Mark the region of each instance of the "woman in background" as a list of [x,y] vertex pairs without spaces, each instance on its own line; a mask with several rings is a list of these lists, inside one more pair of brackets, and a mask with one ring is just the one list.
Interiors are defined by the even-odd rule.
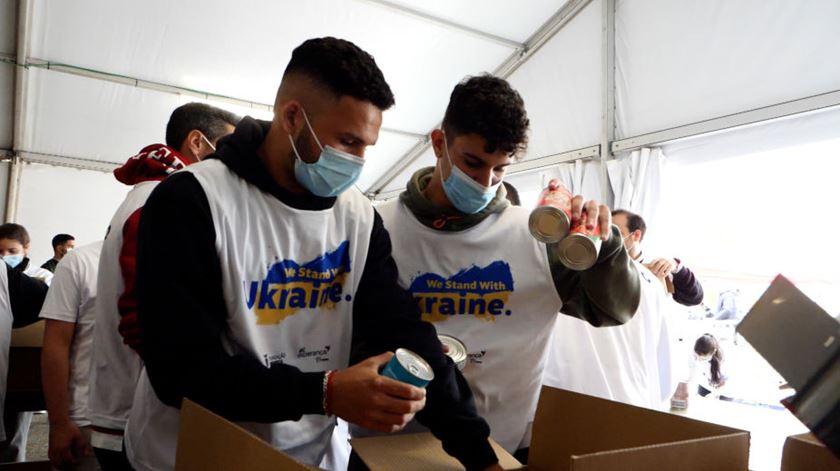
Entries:
[[[723,354],[718,341],[712,334],[705,333],[695,341],[694,348],[689,358],[688,374],[684,381],[680,382],[671,400],[672,407],[678,409],[687,409],[690,386],[697,385],[697,394],[704,397],[709,396],[723,400],[729,401],[733,399],[720,394],[721,389],[725,386],[728,377],[722,372],[723,360]],[[702,376],[702,380],[698,381],[698,376]]]

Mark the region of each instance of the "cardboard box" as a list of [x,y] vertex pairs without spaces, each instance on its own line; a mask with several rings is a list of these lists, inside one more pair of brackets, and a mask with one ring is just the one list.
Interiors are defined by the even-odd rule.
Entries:
[[[182,405],[175,471],[237,471],[241,470],[258,471],[313,471],[319,468],[300,463],[239,426],[215,414],[203,407],[185,398]],[[428,439],[412,440],[413,435],[392,436],[382,437],[398,448],[392,448],[402,457],[395,460],[396,467],[389,467],[384,469],[404,470],[417,469],[452,470],[463,469],[454,459],[445,454],[438,441],[429,434],[418,435],[428,435]],[[521,469],[521,464],[503,450],[499,445],[492,443],[500,456],[505,455],[509,469]],[[430,467],[418,469],[417,465],[423,463],[425,459],[432,459]],[[397,439],[394,443],[386,439]],[[409,462],[413,466],[402,466]]]
[[28,326],[12,330],[11,341],[10,347],[42,347],[43,343],[45,324],[43,319]]
[[802,293],[788,280],[779,274],[773,281],[767,290],[755,304],[736,330],[781,374],[796,391],[795,395],[784,400],[783,404],[840,458],[840,323]]
[[782,458],[781,471],[836,471],[840,470],[840,460],[818,440],[811,433],[807,433],[788,437],[785,443]]
[[[417,433],[352,439],[350,444],[371,471],[456,471],[465,469],[455,458],[450,456],[443,450],[441,442],[430,433]],[[491,440],[491,444],[495,451],[501,466],[506,470],[516,470],[525,469],[521,463],[514,458],[499,445]]]
[[176,471],[237,471],[241,470],[258,471],[309,471],[320,469],[299,462],[278,450],[256,436],[235,424],[186,399],[182,403],[175,467]]
[[[533,431],[528,464],[524,469],[540,471],[556,470],[571,471],[644,471],[656,469],[677,469],[681,471],[744,471],[748,470],[749,433],[741,430],[553,388],[543,387],[538,405]],[[355,440],[350,441],[359,455],[372,470],[440,469],[431,467],[409,468],[401,454],[393,452],[393,441],[401,437],[390,436]],[[442,462],[446,457],[439,444],[434,448],[421,441],[424,462]]]

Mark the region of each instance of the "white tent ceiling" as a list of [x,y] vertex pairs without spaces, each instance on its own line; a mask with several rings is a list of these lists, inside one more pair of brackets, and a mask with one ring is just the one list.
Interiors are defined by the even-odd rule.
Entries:
[[[278,82],[292,49],[307,38],[330,35],[351,40],[374,55],[396,95],[397,105],[386,114],[379,142],[371,151],[359,187],[364,190],[399,190],[413,171],[434,161],[425,143],[426,133],[440,121],[452,87],[465,76],[488,72],[505,75],[524,97],[532,124],[530,147],[521,169],[587,156],[609,158],[611,149],[622,150],[797,112],[840,105],[840,27],[840,4],[835,0],[813,0],[794,4],[786,0],[711,0],[699,3],[686,0],[425,0],[249,0],[238,2],[219,0],[144,1],[112,0],[0,0],[0,154],[21,156],[24,161],[107,170],[150,142],[161,142],[170,110],[187,101],[200,100],[260,118],[268,118]],[[67,184],[65,198],[48,203],[29,193],[52,178],[80,180],[101,189],[103,195],[119,195],[118,184],[89,171],[61,168],[52,172],[24,164],[17,192],[21,192],[17,219],[50,233],[32,235],[39,245],[56,232],[72,232],[72,225],[97,218],[75,214],[81,208],[96,213],[104,226],[113,207]],[[21,136],[14,140],[15,62],[25,64]],[[15,20],[25,4],[31,12],[30,23],[19,29]],[[27,33],[29,48],[17,57],[19,31]],[[770,106],[815,95],[819,97],[793,107]],[[8,172],[6,164],[0,166],[0,178]]]

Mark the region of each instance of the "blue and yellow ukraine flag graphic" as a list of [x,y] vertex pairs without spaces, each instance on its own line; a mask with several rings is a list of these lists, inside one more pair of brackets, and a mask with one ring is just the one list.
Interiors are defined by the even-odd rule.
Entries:
[[468,315],[480,320],[493,321],[499,316],[509,316],[513,314],[506,306],[510,295],[514,290],[514,285],[509,264],[503,261],[495,261],[482,268],[474,265],[447,278],[434,273],[423,274],[414,278],[409,288],[416,300],[425,320],[432,322],[446,321],[454,316]]
[[302,264],[286,259],[272,265],[264,280],[246,282],[247,307],[255,312],[258,325],[276,324],[304,309],[314,309],[319,308],[334,309],[340,301],[352,301],[352,295],[343,293],[345,278],[351,270],[349,251],[349,241],[343,241],[336,250],[324,254],[311,261]]

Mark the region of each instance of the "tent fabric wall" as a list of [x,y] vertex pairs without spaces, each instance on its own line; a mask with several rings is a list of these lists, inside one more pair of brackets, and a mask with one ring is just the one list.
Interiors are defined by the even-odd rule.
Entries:
[[51,240],[56,233],[68,233],[74,236],[80,245],[94,242],[104,238],[111,218],[130,188],[118,182],[112,174],[101,172],[37,164],[25,164],[21,172],[18,217],[16,222],[25,226],[31,237],[30,259],[39,265],[52,257]]
[[836,24],[840,14],[840,2],[833,0],[814,0],[806,2],[792,2],[784,0],[746,0],[742,1],[714,0],[699,2],[664,0],[618,0],[616,6],[616,101],[617,135],[623,138],[840,89],[840,61],[829,59],[840,57],[840,30]]
[[623,156],[618,159],[606,162],[609,182],[614,196],[612,204],[612,209],[625,209],[636,213],[642,216],[649,225],[655,225],[655,218],[657,214],[658,204],[662,195],[661,191],[665,161],[665,156],[661,148],[644,148]]
[[32,67],[29,71],[30,82],[28,92],[25,132],[21,149],[34,152],[53,154],[110,162],[123,162],[145,145],[164,140],[166,123],[172,110],[179,105],[178,96],[111,83],[94,81],[86,78]]

